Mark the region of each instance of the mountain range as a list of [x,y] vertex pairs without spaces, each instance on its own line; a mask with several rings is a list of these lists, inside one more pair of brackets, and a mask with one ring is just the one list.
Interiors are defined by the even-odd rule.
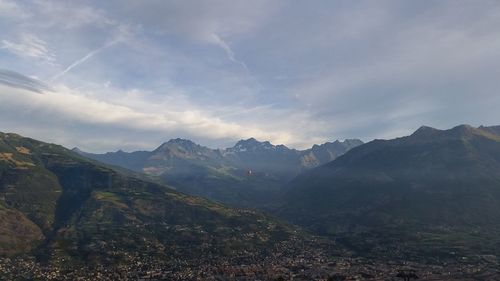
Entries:
[[500,126],[475,128],[467,125],[463,125],[447,130],[440,130],[428,127],[422,127],[409,136],[390,140],[375,140],[355,148],[331,162],[301,174],[289,184],[285,201],[278,213],[284,218],[319,234],[328,235],[363,254],[402,256],[425,252],[424,256],[435,259],[449,255],[494,254],[500,247],[500,158]]
[[[500,126],[476,127],[462,125],[444,130],[423,126],[408,136],[387,140],[374,140],[364,144],[356,140],[336,141],[301,151],[252,139],[239,141],[233,148],[211,149],[183,139],[170,140],[152,151],[122,152],[92,154],[11,134],[0,133],[0,277],[19,277],[16,273],[2,274],[11,258],[24,257],[21,263],[29,274],[34,266],[25,260],[33,260],[49,266],[52,272],[74,272],[75,268],[123,268],[128,272],[147,272],[151,268],[161,268],[165,274],[183,280],[192,274],[191,265],[196,264],[198,277],[204,276],[208,267],[233,277],[234,269],[226,267],[229,263],[248,273],[247,263],[263,270],[262,276],[270,277],[268,269],[286,268],[307,280],[322,268],[322,276],[345,269],[344,263],[353,264],[352,260],[330,261],[334,255],[361,257],[388,266],[378,277],[387,277],[395,260],[412,261],[416,265],[452,265],[455,276],[480,276],[480,280],[489,280],[498,273],[498,254],[500,243]],[[195,194],[237,206],[249,206],[266,212],[231,207],[187,193]],[[304,231],[328,238],[330,242],[320,242]],[[23,276],[13,280],[34,279],[31,275]],[[265,260],[274,262],[271,267],[262,266]],[[355,270],[369,269],[364,263]],[[93,271],[83,270],[79,276]],[[306,269],[311,275],[300,274]],[[357,272],[362,276],[376,276]]]
[[[440,130],[424,126],[408,136],[389,140],[376,140],[363,144],[357,140],[338,141],[314,146],[310,149],[301,151],[252,139],[239,141],[234,147],[222,150],[209,149],[185,140],[176,139],[165,143],[152,152],[120,152],[86,156],[108,163],[127,167],[128,163],[135,165],[135,170],[145,172],[177,187],[180,191],[205,197],[233,205],[262,209],[319,235],[329,236],[339,244],[362,255],[387,256],[427,257],[432,255],[438,259],[461,254],[465,256],[484,251],[487,255],[499,248],[500,218],[500,126],[477,127],[462,125],[446,130]],[[136,155],[143,157],[141,161],[127,160]]]
[[274,145],[267,141],[263,143],[252,138],[245,140],[240,140],[232,147],[225,149],[212,149],[196,144],[190,140],[180,139],[173,139],[164,143],[152,151],[125,152],[121,151],[98,154],[87,153],[75,148],[74,151],[82,155],[102,162],[159,177],[166,183],[176,187],[180,191],[190,194],[201,196],[228,204],[241,207],[262,207],[276,204],[282,188],[287,182],[302,172],[333,160],[352,148],[361,145],[362,141],[354,139],[349,139],[342,141],[329,142],[304,150],[291,149],[283,145]]

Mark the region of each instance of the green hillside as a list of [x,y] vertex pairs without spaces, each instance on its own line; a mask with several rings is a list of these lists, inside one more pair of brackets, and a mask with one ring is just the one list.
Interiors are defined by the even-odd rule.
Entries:
[[122,171],[117,171],[87,159],[58,145],[44,143],[17,135],[0,133],[0,257],[24,255],[36,257],[38,261],[62,268],[73,268],[79,265],[91,266],[124,264],[140,255],[159,260],[179,258],[188,260],[202,255],[211,257],[228,256],[238,252],[264,252],[275,244],[293,238],[295,229],[252,211],[232,209],[200,198],[184,195],[165,186],[144,180]]

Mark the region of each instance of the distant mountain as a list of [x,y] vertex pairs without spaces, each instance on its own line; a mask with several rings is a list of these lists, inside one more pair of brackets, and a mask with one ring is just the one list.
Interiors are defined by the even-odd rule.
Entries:
[[286,202],[280,210],[281,216],[321,234],[332,235],[337,241],[364,253],[374,253],[381,255],[401,256],[424,252],[437,259],[442,255],[493,253],[500,249],[500,176],[500,127],[474,127],[464,125],[448,130],[440,130],[423,126],[410,136],[389,140],[375,140],[355,148],[331,162],[298,176],[289,186]]
[[[150,152],[146,151],[137,151],[129,153],[121,150],[114,152],[110,152],[103,154],[95,154],[87,153],[75,147],[71,150],[76,153],[98,161],[109,164],[119,166],[135,171],[141,171],[143,166],[145,162],[150,156]],[[120,165],[117,163],[126,163],[126,165]]]
[[[232,209],[201,198],[184,195],[166,186],[144,180],[126,172],[115,170],[105,165],[81,156],[60,146],[41,142],[14,134],[0,133],[0,257],[20,255],[34,257],[61,271],[82,266],[99,266],[132,265],[146,269],[167,260],[187,261],[200,258],[201,254],[210,259],[231,255],[236,252],[264,252],[276,244],[297,236],[295,229],[253,211]],[[148,157],[148,161],[162,161],[170,155],[180,155],[184,158],[204,159],[203,148],[188,142],[176,140],[163,145]],[[124,152],[116,152],[113,156],[119,159]],[[141,157],[141,152],[130,155]],[[143,259],[140,263],[135,262],[137,258]],[[212,151],[204,151],[212,156]]]
[[242,140],[236,143],[236,145],[223,151],[223,155],[231,161],[235,165],[244,167],[249,166],[259,170],[264,170],[281,171],[287,174],[298,174],[304,170],[322,165],[335,159],[349,150],[364,143],[360,140],[356,139],[349,139],[342,141],[329,142],[319,145],[315,145],[311,148],[306,150],[300,150],[290,149],[283,145],[273,145],[267,141],[260,142],[252,138],[246,140]]
[[303,171],[329,162],[350,149],[361,144],[359,140],[336,141],[332,143],[327,143],[302,151],[290,149],[283,145],[274,145],[267,141],[263,142],[251,138],[238,141],[233,147],[225,149],[212,149],[196,144],[190,140],[178,139],[173,139],[163,144],[153,151],[140,151],[128,153],[121,151],[98,154],[85,153],[75,148],[74,151],[87,157],[109,164],[160,177],[165,182],[175,186],[181,191],[238,206],[251,207],[261,207],[275,204],[282,187],[285,183]]
[[315,145],[310,149],[301,152],[300,162],[302,167],[313,168],[322,165],[331,161],[342,155],[351,149],[358,146],[363,144],[362,140],[354,139],[347,139],[343,142],[337,141],[333,142],[329,142],[319,145]]

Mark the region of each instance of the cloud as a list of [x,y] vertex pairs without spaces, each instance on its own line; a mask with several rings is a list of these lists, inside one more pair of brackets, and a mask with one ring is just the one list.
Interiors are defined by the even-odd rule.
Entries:
[[[67,144],[85,142],[89,148],[126,148],[121,146],[143,148],[171,137],[188,137],[206,145],[222,146],[248,136],[299,147],[340,138],[387,138],[409,133],[423,124],[443,128],[466,122],[474,125],[498,123],[500,59],[500,38],[496,27],[500,25],[500,3],[493,1],[472,2],[467,0],[445,1],[323,1],[313,2],[216,0],[182,1],[137,1],[121,0],[99,1],[28,1],[16,2],[2,0],[0,4],[0,67],[52,82],[50,94],[35,98],[25,95],[27,104],[10,108],[2,105],[12,116],[2,112],[2,126],[51,137]],[[13,83],[11,73],[1,83],[5,92],[49,92],[33,82]],[[99,112],[99,118],[86,115],[80,109]],[[29,117],[15,121],[20,112]],[[15,9],[22,15],[22,19],[14,17]],[[67,122],[60,121],[55,117],[66,116]],[[107,49],[114,40],[121,42]],[[26,39],[24,34],[37,36]]]
[[6,39],[2,40],[0,45],[0,49],[4,49],[20,57],[35,58],[48,63],[54,63],[55,59],[55,55],[49,51],[46,42],[42,40],[36,36],[28,33],[23,33],[25,34],[20,35],[17,41],[11,41]]
[[238,64],[248,72],[248,67],[242,60],[238,60],[229,44],[223,38],[245,33],[261,28],[281,6],[280,1],[265,1],[261,0],[251,1],[199,1],[195,4],[183,1],[162,1],[155,0],[141,3],[134,1],[112,1],[106,7],[112,6],[111,14],[121,18],[126,18],[129,24],[139,24],[143,29],[165,35],[175,35],[219,47],[224,51],[230,61]]
[[[156,106],[152,101],[145,111],[133,107],[134,101],[128,101],[130,106],[112,103],[94,98],[86,93],[73,90],[63,85],[53,86],[51,90],[45,87],[42,95],[34,95],[30,92],[40,87],[43,83],[16,73],[3,71],[0,77],[0,81],[9,80],[15,82],[9,83],[0,83],[0,114],[3,127],[8,126],[8,122],[15,118],[17,124],[21,123],[23,127],[35,126],[40,121],[42,127],[49,124],[58,130],[75,126],[104,128],[108,131],[113,131],[117,135],[128,136],[132,131],[139,133],[147,139],[150,134],[170,135],[176,133],[193,137],[199,139],[237,139],[255,137],[281,143],[289,141],[293,136],[287,131],[266,131],[254,126],[246,126],[221,119],[192,106],[183,105],[182,109],[177,109],[175,104]],[[51,129],[46,127],[45,137],[51,134]],[[83,147],[88,148],[84,140],[79,140]],[[127,92],[117,93],[117,95],[128,96]],[[78,144],[71,144],[63,143],[70,146]],[[3,80],[4,76],[9,78]]]
[[42,93],[46,91],[50,91],[50,88],[44,83],[36,79],[31,78],[12,71],[0,69],[0,84],[11,87],[16,88],[23,89],[38,93]]
[[[455,6],[445,1],[431,4],[398,5],[391,1],[381,3],[382,12],[364,3],[359,7],[350,6],[345,11],[341,8],[336,11],[346,18],[355,13],[361,21],[365,18],[371,24],[360,24],[352,18],[346,23],[338,22],[339,32],[330,32],[328,27],[315,33],[324,38],[320,41],[305,41],[308,45],[297,45],[285,40],[277,44],[292,51],[296,48],[303,50],[310,49],[317,51],[299,55],[302,59],[299,64],[292,65],[288,62],[284,64],[289,70],[296,71],[298,65],[314,65],[309,71],[310,78],[295,81],[287,81],[287,95],[296,97],[296,108],[310,111],[314,120],[331,120],[324,129],[333,131],[334,135],[355,136],[367,139],[393,137],[408,133],[423,124],[444,128],[463,123],[481,124],[498,122],[491,112],[495,106],[500,106],[500,100],[494,89],[500,85],[493,77],[499,74],[500,42],[493,27],[499,24],[500,6],[491,2],[484,2],[480,5],[472,5],[466,1],[458,1]],[[334,15],[317,22],[325,26],[336,27],[330,22],[340,18]],[[469,114],[478,108],[489,109]],[[258,73],[260,69],[253,67],[253,72]],[[305,25],[302,31],[312,28]],[[325,40],[327,34],[331,40]],[[321,40],[313,35],[313,39]]]

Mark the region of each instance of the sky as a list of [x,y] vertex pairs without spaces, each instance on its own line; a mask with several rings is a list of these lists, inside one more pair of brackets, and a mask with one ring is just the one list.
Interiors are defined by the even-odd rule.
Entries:
[[377,138],[392,138],[409,134],[422,125],[443,128],[464,124],[477,125],[500,125],[500,1],[475,0],[321,1],[241,0],[179,1],[148,0],[28,1],[0,0],[0,131],[11,132],[92,152],[151,149],[172,138],[186,138],[213,148],[231,147],[238,139],[254,138],[301,149],[336,139],[357,138],[367,141]]

